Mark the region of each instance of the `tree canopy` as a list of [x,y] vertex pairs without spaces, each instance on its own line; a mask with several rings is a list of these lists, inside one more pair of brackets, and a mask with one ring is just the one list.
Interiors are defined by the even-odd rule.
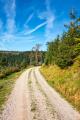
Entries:
[[58,34],[57,38],[56,38],[52,41],[47,43],[47,51],[45,60],[45,64],[56,64],[62,68],[68,67],[69,66],[73,64],[74,63],[74,59],[78,56],[80,55],[80,17],[76,15],[74,11],[72,10],[69,15],[70,15],[71,22],[70,20],[70,22],[67,26],[65,23],[64,27],[65,26],[67,30],[68,31],[64,32],[63,33],[60,37]]

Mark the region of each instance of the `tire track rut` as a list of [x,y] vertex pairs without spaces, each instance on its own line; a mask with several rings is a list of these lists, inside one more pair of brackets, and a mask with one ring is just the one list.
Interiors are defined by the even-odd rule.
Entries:
[[31,103],[31,107],[32,117],[33,115],[32,119],[35,120],[33,119],[38,120],[59,120],[59,119],[55,111],[49,102],[47,96],[46,95],[39,84],[36,78],[34,71],[32,71],[30,75],[30,78],[28,82],[29,89],[30,93]]
[[9,97],[8,101],[7,101],[3,111],[2,112],[2,116],[1,114],[0,120],[80,120],[80,114],[75,110],[73,108],[69,103],[62,98],[61,97],[58,93],[47,84],[44,78],[40,73],[39,71],[39,67],[34,67],[36,68],[31,68],[24,72],[22,74],[18,79],[16,82],[15,86],[10,96]]

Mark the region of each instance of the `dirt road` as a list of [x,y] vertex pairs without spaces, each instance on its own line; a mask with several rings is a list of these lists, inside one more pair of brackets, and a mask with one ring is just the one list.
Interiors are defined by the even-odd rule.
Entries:
[[11,95],[10,96],[7,102],[3,112],[1,116],[0,120],[80,120],[80,115],[77,111],[73,109],[71,105],[62,98],[61,97],[58,93],[47,84],[43,77],[40,73],[38,69],[38,67],[33,68],[29,69],[22,74],[17,81]]

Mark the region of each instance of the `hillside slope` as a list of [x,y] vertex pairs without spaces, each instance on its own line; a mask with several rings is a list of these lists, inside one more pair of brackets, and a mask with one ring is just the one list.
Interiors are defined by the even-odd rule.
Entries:
[[45,66],[41,67],[40,72],[41,70],[41,72],[47,80],[48,83],[54,88],[64,97],[78,110],[80,111],[80,67],[78,62],[77,61],[73,64],[74,65],[70,67],[65,69],[62,69],[55,65],[53,66]]

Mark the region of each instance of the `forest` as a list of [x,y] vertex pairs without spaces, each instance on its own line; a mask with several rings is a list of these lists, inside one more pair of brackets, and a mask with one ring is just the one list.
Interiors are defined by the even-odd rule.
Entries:
[[[45,54],[45,52],[39,51],[37,53],[37,59],[36,56],[36,51],[27,51],[23,52],[11,51],[0,51],[0,78],[4,78],[6,76],[11,74],[12,73],[17,72],[21,70],[26,68],[31,65],[37,65],[35,64],[39,65],[42,64],[43,60],[44,62],[44,57],[43,57]],[[36,62],[37,60],[37,64]]]
[[78,110],[80,111],[80,17],[75,14],[76,13],[72,11],[69,15],[70,17],[70,23],[64,25],[65,29],[65,31],[62,35],[58,35],[53,41],[47,43],[47,50],[45,59],[45,63],[41,68],[41,72],[44,76],[51,87],[55,88],[56,90],[57,91],[66,99]]
[[55,64],[62,68],[65,68],[72,65],[76,59],[78,59],[80,63],[80,18],[76,13],[75,11],[71,11],[69,15],[70,19],[70,23],[69,24],[65,24],[64,27],[66,28],[65,33],[64,31],[62,35],[58,35],[53,41],[47,43],[47,50],[45,62],[46,65],[51,64]]

